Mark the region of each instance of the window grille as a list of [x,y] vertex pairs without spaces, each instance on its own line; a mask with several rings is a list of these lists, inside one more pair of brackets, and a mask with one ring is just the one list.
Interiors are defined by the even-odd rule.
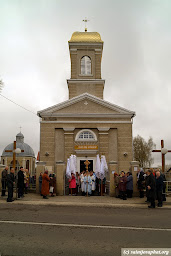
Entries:
[[91,73],[91,61],[90,57],[86,56],[85,56],[81,58],[81,74],[84,75],[90,75]]
[[83,131],[82,134],[81,132],[78,138],[78,140],[95,140],[95,138],[93,134],[91,132],[87,131]]

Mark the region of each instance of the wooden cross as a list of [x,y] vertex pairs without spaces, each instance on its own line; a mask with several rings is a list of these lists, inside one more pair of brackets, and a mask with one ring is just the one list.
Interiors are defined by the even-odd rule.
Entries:
[[[14,141],[13,148],[13,150],[5,150],[5,152],[13,152],[13,167],[15,171],[16,157],[16,151],[15,153],[16,147],[16,141]],[[24,150],[21,150],[21,152],[24,152]]]
[[87,24],[86,23],[89,21],[86,17],[85,19],[81,21],[85,22],[85,28],[85,32],[87,32],[87,26],[86,28]]
[[[163,154],[162,151],[161,151],[163,147],[164,149],[164,140],[161,140],[161,144],[161,150],[160,150],[152,150],[152,152],[159,152],[162,153],[162,168],[162,172],[166,171],[165,170],[165,154]],[[169,152],[171,152],[171,150],[166,151]]]

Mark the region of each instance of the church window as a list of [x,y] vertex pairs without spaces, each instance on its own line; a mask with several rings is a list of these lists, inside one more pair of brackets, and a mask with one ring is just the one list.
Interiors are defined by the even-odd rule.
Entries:
[[97,141],[97,137],[96,137],[95,133],[90,130],[81,130],[76,136],[76,141]]
[[83,56],[81,59],[81,74],[84,75],[90,75],[91,73],[91,58],[87,56]]

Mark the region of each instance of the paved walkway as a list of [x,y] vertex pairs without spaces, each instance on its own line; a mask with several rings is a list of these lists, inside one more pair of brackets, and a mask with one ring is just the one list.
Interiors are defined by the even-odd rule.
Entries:
[[[32,193],[25,195],[25,197],[24,198],[20,200],[16,200],[10,204],[34,205],[38,205],[65,206],[77,206],[98,207],[114,207],[112,208],[121,207],[126,207],[143,208],[147,208],[148,203],[145,203],[146,198],[140,198],[136,197],[125,200],[122,200],[114,197],[104,196],[94,196],[90,197],[82,196],[59,196],[51,197],[50,196],[48,200],[43,199],[40,195]],[[167,201],[165,202],[164,203],[162,208],[160,209],[171,209],[171,197],[167,197]],[[7,205],[6,198],[8,197],[0,197],[0,204],[6,203]]]

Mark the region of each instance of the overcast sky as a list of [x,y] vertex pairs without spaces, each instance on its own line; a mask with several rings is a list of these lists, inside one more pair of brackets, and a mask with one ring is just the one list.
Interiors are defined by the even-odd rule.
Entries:
[[[82,21],[86,16],[89,20],[88,25],[88,31],[95,31],[99,32],[104,43],[102,62],[102,78],[106,80],[104,95],[104,99],[120,106],[136,112],[133,127],[133,136],[140,135],[146,139],[152,136],[157,148],[160,148],[160,140],[164,139],[166,148],[171,150],[171,30],[171,0],[165,0],[78,0],[0,0],[0,79],[4,80],[5,86],[2,91],[3,95],[28,109],[36,114],[39,110],[49,107],[68,99],[68,92],[66,80],[70,78],[70,61],[68,43],[74,31],[84,31],[84,25]],[[40,124],[37,116],[17,106],[0,96],[0,156],[5,146],[15,140],[16,134],[20,131],[19,127],[22,126],[22,132],[25,136],[25,140],[33,149],[36,155],[39,149]],[[160,164],[160,153],[155,153],[155,165]],[[171,164],[171,153],[167,153],[166,158],[166,164]]]

